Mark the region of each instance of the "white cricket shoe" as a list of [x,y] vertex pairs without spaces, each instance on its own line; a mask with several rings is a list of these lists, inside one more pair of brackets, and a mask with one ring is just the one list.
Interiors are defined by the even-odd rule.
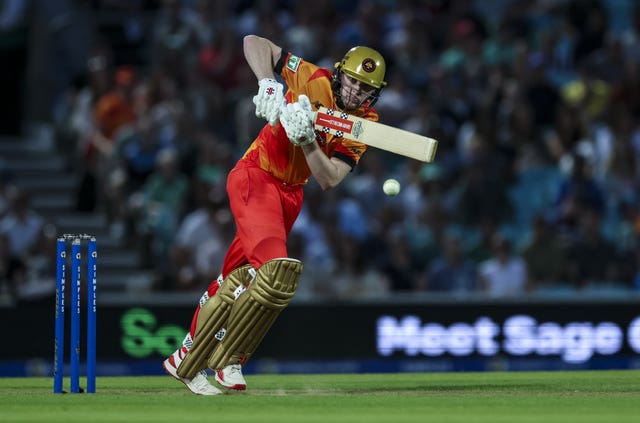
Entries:
[[240,364],[232,364],[234,365],[229,365],[222,369],[215,372],[215,380],[221,385],[226,388],[236,390],[246,390],[246,382],[244,378],[242,373],[242,369]]
[[167,373],[176,379],[185,384],[188,389],[195,394],[209,396],[222,394],[223,392],[219,389],[213,386],[208,380],[206,371],[201,371],[192,380],[180,377],[177,373],[177,369],[187,352],[186,347],[182,347],[177,350],[168,358],[163,363],[163,367]]

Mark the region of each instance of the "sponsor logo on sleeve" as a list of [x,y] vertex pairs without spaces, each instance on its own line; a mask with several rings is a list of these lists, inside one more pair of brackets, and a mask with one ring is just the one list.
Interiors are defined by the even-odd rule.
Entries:
[[293,55],[290,55],[289,59],[287,60],[286,67],[287,68],[293,72],[297,72],[299,66],[302,59],[298,57]]

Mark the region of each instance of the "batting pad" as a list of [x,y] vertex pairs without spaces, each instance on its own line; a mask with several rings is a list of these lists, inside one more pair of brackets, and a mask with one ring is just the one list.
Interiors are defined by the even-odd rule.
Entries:
[[204,303],[198,314],[194,336],[193,344],[182,362],[178,365],[177,374],[182,378],[193,379],[198,372],[206,368],[208,358],[214,350],[218,343],[216,335],[227,321],[233,304],[236,300],[246,284],[250,282],[252,276],[249,271],[253,268],[249,265],[244,265],[233,271],[226,277],[219,290],[214,296]]
[[281,258],[266,262],[258,269],[255,279],[245,295],[239,298],[233,308],[229,317],[226,335],[211,355],[208,361],[208,366],[213,370],[219,370],[230,364],[236,364],[249,358],[254,352],[280,313],[289,303],[295,294],[303,267],[300,261],[287,258]]

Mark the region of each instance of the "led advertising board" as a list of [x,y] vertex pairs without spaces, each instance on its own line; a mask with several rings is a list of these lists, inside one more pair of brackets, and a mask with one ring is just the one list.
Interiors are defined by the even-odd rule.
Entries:
[[[315,363],[316,367],[297,366],[295,371],[337,370],[352,371],[431,371],[585,368],[640,368],[640,305],[632,302],[606,303],[602,302],[582,303],[449,302],[425,304],[354,303],[301,305],[292,303],[280,316],[248,365],[261,367],[255,371],[283,371],[276,363],[295,362]],[[140,363],[146,360],[153,372],[162,370],[158,363],[178,346],[186,334],[194,309],[192,305],[137,304],[132,306],[98,304],[97,345],[98,365],[106,363]],[[53,360],[53,300],[51,306],[25,304],[19,307],[0,308],[4,338],[21,347],[0,349],[0,374],[3,362],[9,370],[19,361],[38,359],[42,364]]]

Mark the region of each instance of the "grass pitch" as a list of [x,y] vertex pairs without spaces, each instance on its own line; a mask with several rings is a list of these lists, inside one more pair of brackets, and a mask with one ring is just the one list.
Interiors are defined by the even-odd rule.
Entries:
[[167,376],[141,377],[98,377],[96,394],[53,395],[51,378],[0,378],[0,422],[172,422],[272,422],[276,423],[337,422],[362,423],[447,422],[541,422],[545,423],[560,422],[640,422],[640,371],[573,371],[568,372],[453,373],[322,375],[256,375],[247,377],[249,388],[247,392],[210,397],[191,395],[182,384]]

